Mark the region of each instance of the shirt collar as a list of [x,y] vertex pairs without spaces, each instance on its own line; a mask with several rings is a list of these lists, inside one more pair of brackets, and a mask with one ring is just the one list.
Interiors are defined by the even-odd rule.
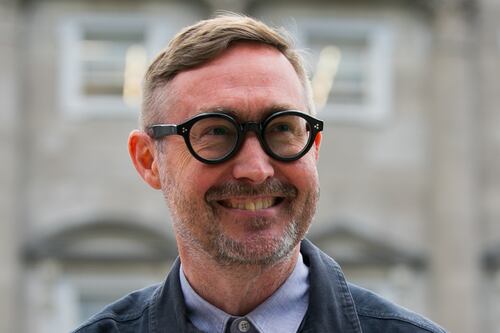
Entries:
[[[300,325],[307,310],[309,297],[309,284],[308,280],[309,270],[305,264],[300,253],[296,266],[290,275],[280,288],[277,289],[269,298],[248,314],[245,316],[255,327],[261,333],[284,332],[296,332]],[[207,302],[192,289],[183,272],[181,264],[180,271],[180,281],[182,292],[184,296],[189,319],[198,329],[204,332],[210,332],[223,333],[226,325],[231,316],[220,309]]]

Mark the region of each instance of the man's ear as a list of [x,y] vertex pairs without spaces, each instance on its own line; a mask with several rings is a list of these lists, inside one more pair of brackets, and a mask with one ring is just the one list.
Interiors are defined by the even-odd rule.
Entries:
[[161,184],[159,174],[157,157],[154,141],[145,133],[138,130],[133,130],[130,134],[128,140],[128,147],[130,156],[133,163],[140,176],[154,189],[161,189]]
[[319,153],[320,147],[322,136],[321,132],[318,132],[314,140],[314,145],[316,160],[320,159],[319,158]]

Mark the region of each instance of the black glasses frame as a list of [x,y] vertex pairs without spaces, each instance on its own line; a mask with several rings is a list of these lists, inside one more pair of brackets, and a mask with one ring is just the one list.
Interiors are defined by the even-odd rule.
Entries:
[[[216,112],[212,113],[201,113],[178,125],[172,124],[160,124],[152,125],[146,128],[146,133],[154,139],[160,139],[172,135],[179,135],[183,136],[185,143],[193,157],[204,163],[211,164],[221,163],[233,157],[240,149],[247,132],[251,131],[255,132],[262,147],[267,154],[278,161],[289,162],[296,161],[306,154],[310,149],[318,133],[323,130],[323,121],[322,121],[302,112],[295,110],[286,110],[273,113],[261,122],[250,122],[240,123],[233,117],[225,113]],[[217,159],[206,159],[198,155],[194,150],[190,141],[190,131],[195,123],[206,118],[223,118],[234,124],[237,131],[237,139],[233,148],[225,155]],[[289,157],[283,157],[274,153],[269,146],[264,138],[263,134],[268,124],[274,119],[281,116],[288,116],[290,115],[298,116],[306,120],[309,126],[310,134],[307,143],[301,151],[294,155]]]

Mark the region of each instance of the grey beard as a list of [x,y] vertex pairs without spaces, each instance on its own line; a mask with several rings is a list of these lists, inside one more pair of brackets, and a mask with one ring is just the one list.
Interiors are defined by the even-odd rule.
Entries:
[[256,265],[263,266],[271,266],[287,258],[298,243],[303,237],[299,237],[297,228],[295,223],[291,223],[287,228],[284,235],[281,239],[276,240],[276,242],[281,244],[277,246],[275,251],[270,252],[270,254],[266,256],[257,256],[253,253],[249,252],[247,248],[240,243],[235,241],[221,233],[214,240],[214,246],[217,250],[217,254],[214,258],[219,265],[226,266]]
[[[174,228],[178,236],[191,250],[204,253],[215,260],[220,266],[233,266],[250,265],[271,266],[287,258],[296,246],[305,236],[311,223],[318,199],[319,191],[309,193],[302,207],[292,207],[297,194],[296,188],[290,184],[284,184],[275,179],[262,184],[255,186],[244,183],[233,182],[208,190],[205,199],[243,195],[269,195],[277,193],[281,196],[290,198],[286,203],[286,215],[292,219],[280,237],[264,244],[258,250],[249,248],[244,244],[229,237],[222,231],[218,222],[219,218],[215,204],[208,204],[207,200],[204,201],[205,207],[194,207],[192,201],[183,193],[179,191],[179,187],[174,184],[167,185],[168,188],[163,188],[163,192],[173,217]],[[257,218],[252,221],[245,222],[255,230],[262,229],[274,222],[263,218]],[[197,234],[192,230],[197,231],[203,230],[203,234]]]

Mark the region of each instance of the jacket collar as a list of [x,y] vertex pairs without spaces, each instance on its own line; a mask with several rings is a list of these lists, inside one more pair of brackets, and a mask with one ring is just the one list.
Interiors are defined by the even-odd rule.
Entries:
[[187,315],[184,298],[180,284],[180,259],[177,258],[172,267],[165,282],[161,287],[157,289],[151,300],[150,309],[150,332],[155,333],[179,332],[194,333],[203,333],[198,330],[190,322]]
[[[361,327],[353,299],[339,265],[331,258],[307,240],[301,242],[301,251],[305,263],[309,268],[310,287],[309,292],[310,296],[309,307],[305,316],[299,332],[305,333],[314,332],[333,332],[362,333]],[[202,333],[188,321],[184,299],[180,285],[179,271],[180,267],[180,261],[178,257],[173,265],[169,274],[163,285],[157,289],[151,300],[150,307],[150,331],[155,333],[172,332]]]
[[301,244],[301,252],[304,258],[305,264],[309,266],[310,288],[310,294],[309,307],[302,326],[299,331],[304,333],[309,332],[337,332],[360,333],[362,332],[354,301],[348,287],[347,282],[338,264],[330,257],[321,251],[308,240],[304,240]]

